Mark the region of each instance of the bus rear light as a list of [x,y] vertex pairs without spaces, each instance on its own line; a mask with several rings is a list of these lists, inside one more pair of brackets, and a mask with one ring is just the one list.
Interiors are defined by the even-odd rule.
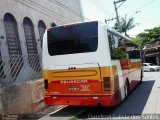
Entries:
[[104,87],[104,91],[110,91],[111,89],[110,77],[104,77],[103,79]]
[[47,91],[48,88],[48,80],[46,79],[44,79],[44,86]]
[[65,25],[62,27],[67,28],[72,28],[72,24],[68,24],[70,25]]
[[70,23],[69,28],[72,28],[72,24],[71,25]]

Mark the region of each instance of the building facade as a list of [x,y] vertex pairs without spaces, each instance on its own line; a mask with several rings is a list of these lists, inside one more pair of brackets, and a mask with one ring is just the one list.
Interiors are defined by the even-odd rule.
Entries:
[[[2,79],[10,79],[14,77],[17,78],[22,70],[23,67],[28,63],[31,68],[35,71],[40,71],[41,64],[40,60],[39,55],[41,55],[42,47],[43,34],[44,34],[46,28],[57,25],[60,25],[70,23],[83,21],[83,19],[81,9],[81,5],[80,0],[1,0],[0,3],[0,79],[1,77],[0,84],[2,81]],[[40,65],[40,67],[35,66],[35,64]],[[27,66],[29,72],[33,70],[30,70]],[[9,78],[7,78],[7,77],[9,73]]]
[[156,45],[149,45],[145,46],[144,51],[144,62],[156,64],[154,65],[160,65],[160,45],[158,44],[154,44]]

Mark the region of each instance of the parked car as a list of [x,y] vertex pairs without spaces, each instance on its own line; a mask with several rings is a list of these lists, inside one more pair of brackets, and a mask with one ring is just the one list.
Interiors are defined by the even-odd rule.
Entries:
[[151,63],[143,63],[143,70],[146,71],[159,71],[160,70],[160,66],[155,65]]

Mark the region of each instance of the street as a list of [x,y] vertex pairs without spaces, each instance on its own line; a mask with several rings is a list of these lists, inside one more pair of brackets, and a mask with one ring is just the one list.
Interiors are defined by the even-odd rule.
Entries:
[[144,72],[144,76],[142,84],[138,85],[135,89],[126,100],[124,100],[121,104],[114,108],[108,108],[88,107],[64,107],[64,108],[57,111],[49,114],[39,119],[40,120],[56,120],[83,119],[97,119],[101,118],[102,119],[107,117],[108,116],[114,116],[118,115],[122,117],[132,115],[136,115],[155,114],[160,114],[160,72]]

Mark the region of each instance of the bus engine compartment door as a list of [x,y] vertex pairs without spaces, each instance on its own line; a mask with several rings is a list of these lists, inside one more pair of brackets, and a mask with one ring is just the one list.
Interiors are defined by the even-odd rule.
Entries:
[[82,64],[70,65],[56,66],[52,66],[48,72],[49,75],[47,76],[50,76],[48,80],[49,81],[48,92],[50,92],[54,94],[61,94],[59,95],[65,94],[63,95],[70,94],[77,95],[84,94],[88,95],[97,94],[101,94],[102,92],[102,82],[100,70],[98,63],[91,63],[87,64]]

